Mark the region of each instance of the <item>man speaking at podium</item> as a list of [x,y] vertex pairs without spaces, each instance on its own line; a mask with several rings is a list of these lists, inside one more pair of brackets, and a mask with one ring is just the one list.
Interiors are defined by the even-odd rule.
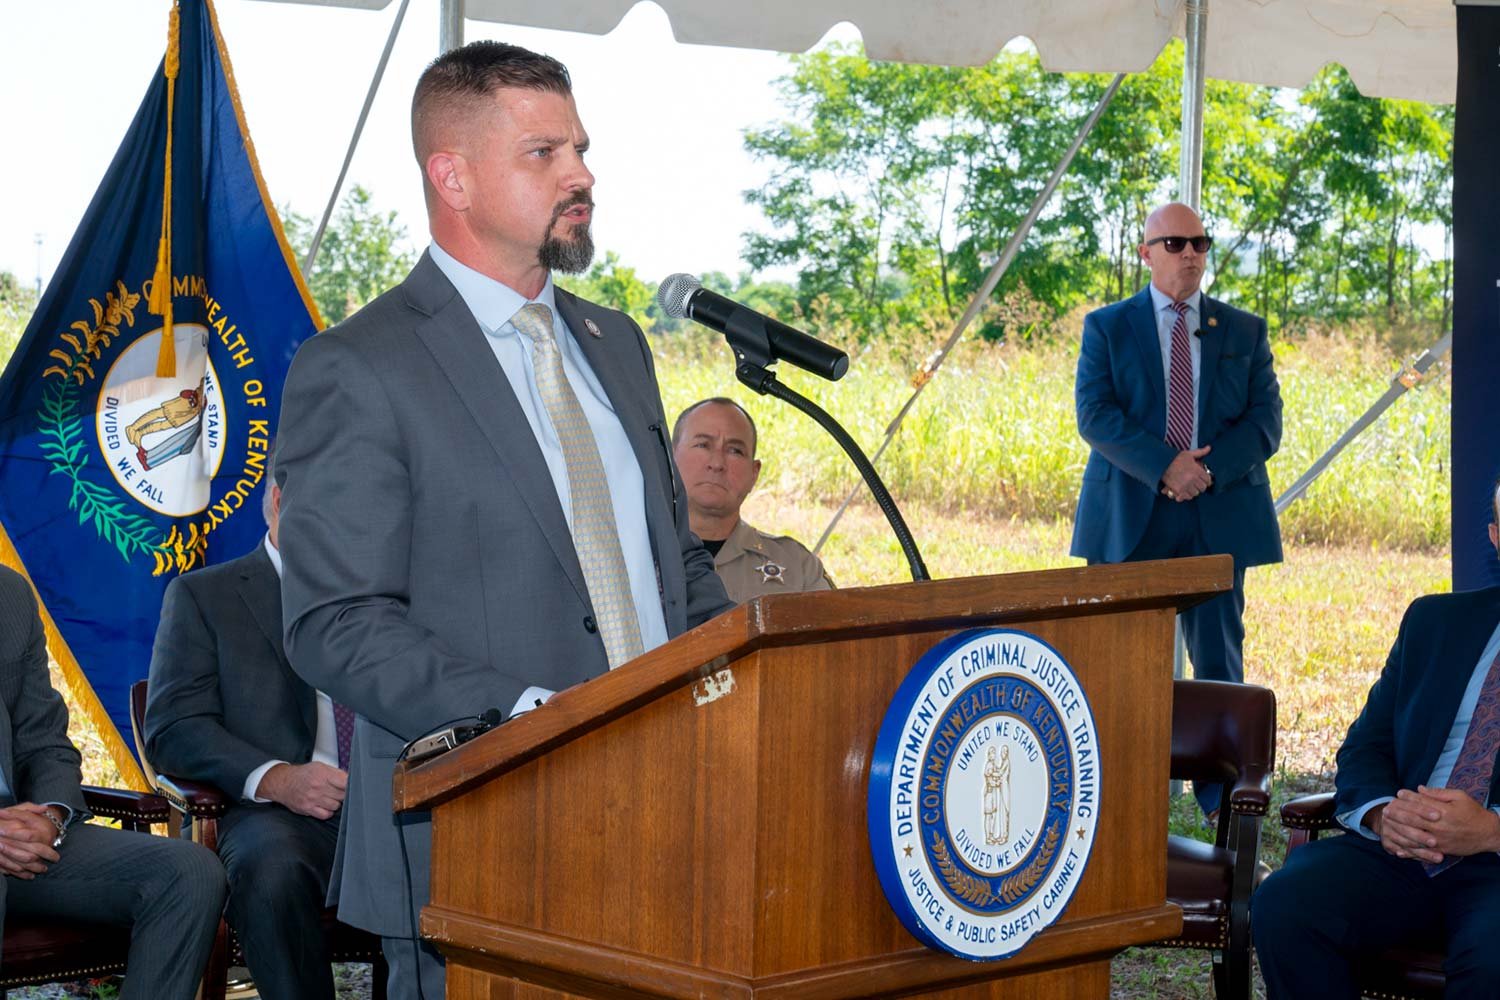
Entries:
[[396,757],[408,740],[493,707],[510,716],[621,664],[730,607],[708,554],[690,533],[649,350],[634,321],[553,287],[552,272],[582,272],[592,257],[593,177],[583,161],[589,142],[576,110],[567,69],[551,58],[497,42],[477,42],[440,56],[422,75],[412,103],[413,142],[423,176],[432,243],[407,279],[339,326],[305,342],[288,376],[276,461],[282,477],[286,648],[295,671],[358,714],[335,873],[341,918],[385,937],[392,998],[443,996],[443,965],[437,951],[418,942],[414,916],[429,897],[430,825],[428,814],[391,815],[391,783]]

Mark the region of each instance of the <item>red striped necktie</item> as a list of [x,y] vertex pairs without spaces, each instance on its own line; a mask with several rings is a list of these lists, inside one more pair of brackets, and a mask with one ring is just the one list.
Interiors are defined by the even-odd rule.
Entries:
[[1191,347],[1186,321],[1187,302],[1174,302],[1169,307],[1177,314],[1171,331],[1168,412],[1166,442],[1181,452],[1190,450],[1192,446],[1195,405],[1193,390]]

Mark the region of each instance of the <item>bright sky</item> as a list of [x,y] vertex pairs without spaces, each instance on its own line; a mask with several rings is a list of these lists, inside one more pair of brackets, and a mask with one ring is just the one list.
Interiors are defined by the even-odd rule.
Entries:
[[[785,58],[771,53],[677,44],[661,8],[644,2],[606,37],[466,21],[465,39],[498,38],[553,55],[570,67],[582,120],[591,135],[590,165],[597,177],[596,246],[616,252],[649,281],[676,271],[738,273],[742,232],[760,226],[759,213],[743,202],[742,191],[763,184],[768,169],[743,153],[742,132],[782,116],[772,81],[787,71]],[[48,280],[132,118],[164,51],[169,0],[3,0],[4,30],[0,35],[0,78],[7,152],[0,159],[0,267],[29,284],[39,271]],[[216,0],[216,6],[271,199],[316,220],[326,203],[399,2],[377,12],[242,0]],[[407,121],[410,94],[424,65],[437,54],[438,0],[413,0],[347,180],[372,190],[377,207],[398,212],[414,247],[426,245],[425,219]],[[837,37],[858,38],[845,27]]]

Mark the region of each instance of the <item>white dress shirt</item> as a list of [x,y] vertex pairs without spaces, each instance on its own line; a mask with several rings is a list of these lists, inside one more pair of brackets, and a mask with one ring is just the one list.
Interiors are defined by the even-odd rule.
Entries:
[[[1475,665],[1445,742],[1426,785],[1430,788],[1445,788],[1458,759],[1489,668],[1500,654],[1500,625],[1497,625]],[[1379,839],[1369,827],[1363,825],[1363,819],[1370,810],[1393,800],[1393,796],[1382,796],[1336,816],[1336,820],[1347,829],[1369,839]],[[1500,813],[1500,805],[1491,810]]]
[[[1198,448],[1198,405],[1201,363],[1201,339],[1194,334],[1201,329],[1201,292],[1195,292],[1186,301],[1187,309],[1184,314],[1190,350],[1192,374],[1192,425],[1191,448]],[[1149,287],[1156,319],[1166,394],[1170,398],[1171,373],[1171,334],[1177,318],[1177,312],[1171,308],[1173,300],[1151,283]],[[1167,413],[1168,399],[1163,399],[1163,412]]]
[[[621,422],[573,334],[556,307],[553,281],[550,274],[537,298],[529,300],[511,288],[464,265],[434,243],[428,248],[433,260],[457,290],[481,328],[527,420],[542,453],[570,531],[572,526],[571,493],[563,452],[538,388],[534,369],[532,341],[514,328],[510,319],[531,301],[546,305],[552,314],[554,334],[566,377],[590,425],[602,461],[613,504],[617,531],[636,609],[644,651],[665,643],[668,637],[645,511],[643,474]],[[549,698],[552,692],[535,686],[524,693],[511,714],[520,714]]]

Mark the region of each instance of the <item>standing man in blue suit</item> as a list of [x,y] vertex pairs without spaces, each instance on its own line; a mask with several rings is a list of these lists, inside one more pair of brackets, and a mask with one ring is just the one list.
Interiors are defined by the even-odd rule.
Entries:
[[[1151,212],[1138,253],[1151,270],[1151,284],[1137,295],[1092,312],[1085,321],[1075,387],[1079,431],[1091,448],[1077,508],[1071,553],[1093,564],[1229,553],[1234,559],[1233,590],[1182,613],[1187,649],[1197,678],[1241,682],[1245,567],[1281,561],[1282,549],[1265,464],[1280,446],[1282,405],[1264,320],[1203,295],[1200,285],[1211,241],[1197,213],[1174,202]],[[1206,814],[1218,809],[1219,788],[1198,789],[1198,799]]]
[[[1480,590],[1420,597],[1408,608],[1386,665],[1337,755],[1336,818],[1351,834],[1317,841],[1289,854],[1286,865],[1257,890],[1252,901],[1253,935],[1270,998],[1356,999],[1353,969],[1361,954],[1408,942],[1444,940],[1447,997],[1500,997],[1500,852],[1500,793],[1494,777],[1500,743],[1500,586]],[[1500,549],[1500,481],[1495,482],[1490,540]]]

